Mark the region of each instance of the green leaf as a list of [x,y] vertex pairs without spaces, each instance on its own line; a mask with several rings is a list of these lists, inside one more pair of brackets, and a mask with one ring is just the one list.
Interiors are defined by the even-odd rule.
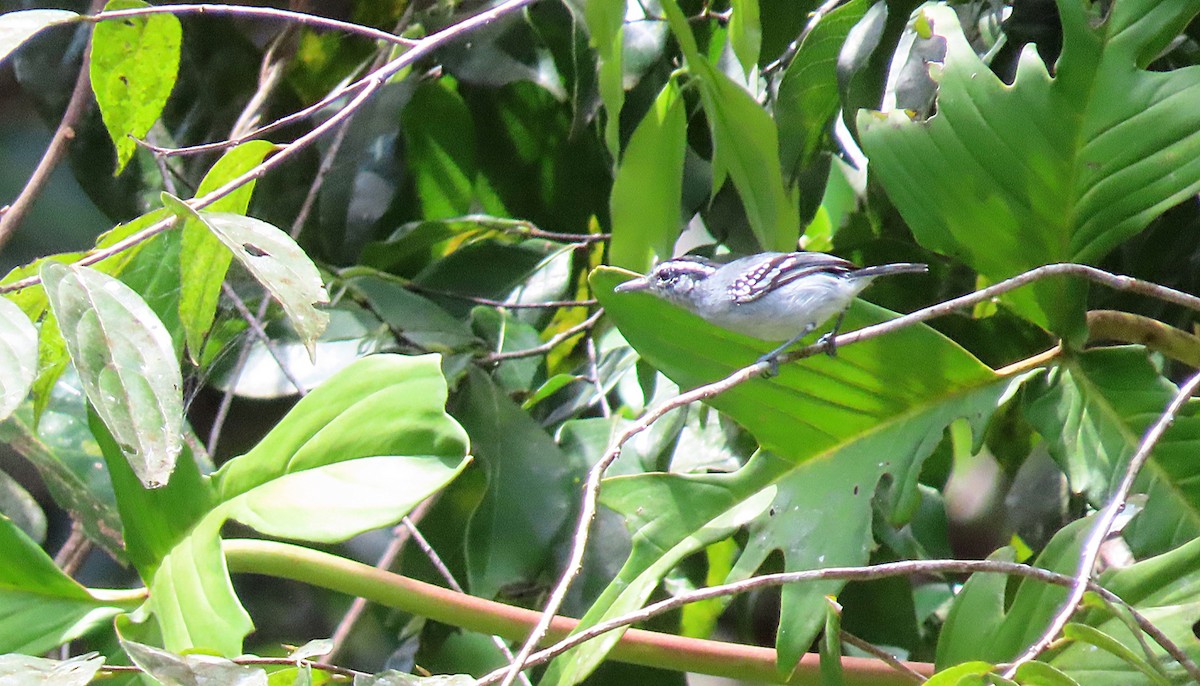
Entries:
[[606,112],[604,135],[606,147],[614,160],[620,159],[620,114],[625,100],[623,64],[624,21],[626,12],[625,0],[592,0],[584,5],[584,14],[589,34],[589,43],[596,52],[598,67],[598,87]]
[[424,83],[417,88],[403,111],[403,130],[408,166],[413,176],[422,217],[426,219],[447,219],[467,214],[475,209],[475,184],[477,172],[475,131],[470,112],[460,96],[442,81]]
[[731,0],[731,15],[728,27],[729,40],[733,50],[743,68],[743,73],[748,77],[757,65],[762,43],[762,31],[759,13],[759,0]]
[[[176,515],[169,502],[143,500],[139,517],[161,517],[174,524],[158,529],[153,551],[163,551],[162,541],[171,545],[158,564],[139,568],[152,571],[149,606],[158,622],[167,650],[206,648],[227,656],[240,654],[242,639],[253,627],[235,595],[220,548],[219,531],[226,518],[235,518],[266,533],[304,540],[338,542],[374,528],[392,524],[454,477],[466,465],[467,435],[444,410],[447,390],[437,356],[374,355],[357,361],[305,396],[251,451],[226,463],[208,482],[181,484],[181,496],[192,496],[185,509],[201,515]],[[148,542],[157,532],[146,527],[144,537]]]
[[[1031,44],[1024,47],[1013,85],[1005,85],[978,57],[963,33],[952,7],[926,4],[918,17],[932,25],[932,41],[945,43],[945,59],[929,69],[938,86],[937,113],[926,121],[912,121],[905,112],[859,113],[858,124],[872,171],[923,246],[960,259],[994,282],[1043,264],[1059,262],[1095,263],[1119,244],[1140,232],[1150,221],[1200,189],[1200,109],[1193,107],[1191,95],[1200,83],[1200,72],[1192,68],[1150,73],[1145,67],[1200,11],[1197,3],[1138,0],[1116,4],[1101,18],[1101,5],[1065,0],[1059,2],[1064,43],[1052,78]],[[1012,300],[1024,315],[1068,338],[1082,335],[1084,289],[1064,290],[1061,282],[1041,282],[1028,296],[1017,293]]]
[[827,603],[825,617],[825,623],[819,648],[821,681],[824,686],[843,686],[845,682],[843,674],[841,636],[841,608],[833,598],[826,597]]
[[40,31],[47,27],[76,20],[79,15],[73,11],[49,9],[35,9],[0,14],[0,61],[4,60],[7,56]]
[[91,630],[108,622],[120,612],[132,609],[129,603],[115,603],[99,600],[60,570],[49,556],[6,517],[0,515],[0,557],[5,561],[0,567],[0,652],[42,653],[81,636]]
[[712,65],[699,51],[687,20],[675,0],[666,0],[662,3],[664,13],[687,59],[689,69],[699,82],[702,102],[714,140],[713,165],[714,190],[721,185],[727,173],[738,191],[750,225],[762,250],[795,251],[799,235],[799,218],[796,203],[785,188],[779,164],[779,143],[775,123],[750,93]]
[[[1063,359],[1058,366],[1028,386],[1024,412],[1031,425],[1042,435],[1050,452],[1067,476],[1072,490],[1084,494],[1095,507],[1104,502],[1148,429],[1178,390],[1153,367],[1141,347],[1131,346],[1092,350]],[[1200,433],[1196,404],[1190,403],[1159,442],[1135,486],[1135,491],[1149,494],[1143,511],[1124,531],[1125,538],[1139,555],[1161,553],[1200,535],[1200,483],[1196,478],[1199,468],[1194,458],[1194,442]]]
[[930,678],[924,682],[924,686],[945,686],[976,685],[982,686],[988,682],[978,679],[972,680],[971,677],[980,677],[990,674],[995,667],[987,662],[969,662],[967,663],[959,664],[936,673]]
[[41,268],[42,280],[74,363],[79,372],[87,397],[116,439],[139,479],[148,489],[166,484],[182,446],[182,379],[169,333],[137,293],[117,280],[92,269],[48,262]]
[[315,306],[329,301],[319,272],[313,262],[288,234],[263,221],[241,215],[222,212],[197,212],[177,198],[165,193],[161,197],[170,210],[186,220],[202,223],[231,251],[233,255],[283,307],[297,333],[308,350],[311,358],[315,355],[315,342],[328,324],[329,315]]
[[1063,630],[1063,637],[1096,647],[1116,657],[1126,664],[1134,668],[1156,686],[1169,686],[1172,682],[1158,669],[1139,654],[1108,634],[1096,628],[1073,622],[1067,624]]
[[45,513],[34,497],[15,479],[4,471],[0,471],[0,514],[9,517],[12,523],[36,543],[45,543],[47,530],[47,522]]
[[[233,255],[203,222],[191,220],[185,222],[182,232],[180,275],[179,317],[185,333],[187,349],[193,361],[199,361],[205,338],[212,326],[222,287]],[[205,176],[196,192],[196,197],[202,197],[223,186],[261,163],[266,156],[276,149],[275,145],[266,141],[249,141],[230,150],[217,161]],[[207,211],[245,215],[256,182],[252,181],[208,206]]]
[[552,567],[554,548],[570,525],[571,503],[584,469],[564,454],[542,427],[503,394],[487,375],[471,367],[450,409],[472,437],[475,453],[488,478],[487,492],[468,524],[466,543],[469,588],[474,595],[493,598],[504,586],[538,581]]
[[[99,22],[93,33],[90,68],[91,83],[106,127],[117,149],[117,162],[114,175],[119,174],[133,156],[137,144],[129,137],[144,138],[161,113],[174,86],[179,63],[182,30],[177,18],[169,14],[152,14]],[[149,7],[146,3],[136,0],[113,0],[105,6],[105,11]]]
[[841,106],[837,76],[837,58],[847,35],[863,16],[869,5],[868,0],[851,0],[828,13],[816,26],[799,48],[780,81],[775,107],[775,118],[779,133],[780,159],[789,183],[794,183],[804,168],[814,163],[830,134],[830,127]]
[[38,358],[38,332],[21,308],[7,298],[0,298],[0,420],[7,418],[27,397],[36,377]]
[[[757,438],[763,449],[743,468],[734,473],[685,476],[655,474],[610,479],[601,494],[604,503],[624,516],[633,535],[633,551],[618,577],[584,618],[586,625],[639,607],[665,573],[687,556],[749,523],[748,543],[729,580],[749,578],[774,551],[782,551],[786,570],[865,564],[871,547],[872,497],[885,474],[892,480],[884,499],[885,512],[895,521],[904,521],[919,501],[915,484],[922,462],[941,440],[946,426],[959,417],[967,418],[979,433],[984,422],[1017,380],[1002,379],[955,344],[930,329],[917,326],[844,348],[835,360],[823,356],[784,366],[773,380],[754,379],[713,398],[709,403],[740,423]],[[758,358],[771,344],[721,330],[654,297],[612,294],[612,288],[626,277],[616,270],[598,269],[591,277],[592,288],[627,340],[647,360],[684,389],[719,379]],[[821,623],[823,596],[836,594],[842,583],[825,582],[784,587],[777,647],[781,670],[788,671],[808,648]],[[551,671],[559,684],[576,683],[597,663],[613,639],[600,638],[557,661]],[[892,315],[859,302],[847,313],[846,326],[849,330]],[[836,529],[840,533],[833,542],[824,533]]]
[[86,686],[94,677],[104,663],[104,658],[93,652],[61,660],[54,660],[17,654],[0,655],[0,683],[28,686]]
[[1078,682],[1056,668],[1044,662],[1032,661],[1019,666],[1014,677],[1017,682],[1023,686],[1081,686]]
[[656,262],[673,256],[675,242],[679,235],[682,223],[681,198],[687,125],[683,97],[675,81],[670,79],[634,132],[616,173],[610,199],[612,230],[609,257],[610,264],[643,272]]

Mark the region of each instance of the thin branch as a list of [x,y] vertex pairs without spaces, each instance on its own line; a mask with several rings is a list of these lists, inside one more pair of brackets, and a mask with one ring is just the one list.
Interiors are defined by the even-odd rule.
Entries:
[[[446,581],[450,588],[459,593],[466,593],[462,587],[441,558],[421,533],[411,518],[406,516],[402,520],[401,526],[405,527],[415,542],[442,578]],[[514,658],[511,650],[502,637],[493,634],[491,638],[493,643],[501,654],[511,662]],[[529,679],[522,673],[522,685],[531,686]]]
[[[363,87],[347,105],[332,116],[257,166],[203,197],[188,201],[193,209],[200,210],[277,167],[348,119],[393,75],[443,46],[453,42],[474,31],[510,14],[523,9],[538,0],[508,0],[499,5],[470,17],[421,40],[408,51],[362,79]],[[175,222],[173,217],[158,222],[106,248],[93,251],[73,264],[80,266],[95,264],[167,230]],[[40,283],[40,277],[33,276],[0,287],[0,293],[10,292]]]
[[780,57],[762,69],[762,76],[768,76],[775,71],[786,67],[796,54],[807,38],[828,13],[837,8],[844,0],[827,0],[810,14],[808,22],[795,41],[789,44]]
[[[8,242],[35,202],[76,134],[75,128],[86,110],[91,97],[90,65],[91,41],[90,37],[84,50],[79,74],[61,120],[44,154],[22,190],[10,205],[0,212],[0,250]],[[91,11],[97,11],[104,6],[103,0],[93,0]]]
[[80,20],[96,23],[102,21],[137,16],[156,14],[165,14],[179,15],[186,14],[239,16],[260,19],[278,19],[294,24],[300,24],[316,28],[331,29],[370,39],[403,46],[414,46],[421,41],[402,37],[374,28],[320,16],[274,8],[213,4],[177,4],[169,5],[108,11],[83,17]]
[[609,402],[599,374],[597,352],[593,336],[586,339],[586,350],[588,358],[588,369],[589,379],[595,388],[597,395],[597,401],[600,407],[602,417],[606,419],[611,418],[612,414],[612,410]]
[[[543,611],[541,620],[527,639],[505,678],[502,686],[508,686],[516,672],[520,671],[534,648],[543,638],[551,620],[557,613],[582,565],[582,560],[596,512],[601,482],[608,468],[620,455],[624,444],[670,411],[694,402],[706,400],[767,372],[771,365],[763,360],[737,370],[723,379],[687,391],[652,409],[618,435],[605,453],[590,470],[585,485],[570,556],[564,570]],[[1107,285],[1115,289],[1148,295],[1200,311],[1200,298],[1166,287],[1125,276],[1119,276],[1090,266],[1067,263],[1042,266],[975,292],[946,301],[882,323],[839,335],[834,340],[834,345],[841,346],[873,338],[983,302],[1043,278],[1068,275],[1078,276]],[[817,343],[779,357],[782,364],[825,352],[826,344]]]
[[[365,678],[372,676],[367,673],[327,663],[304,659],[297,660],[285,657],[240,657],[229,659],[234,663],[240,665],[258,665],[307,666],[317,670],[352,678],[360,676]],[[99,671],[100,674],[136,673],[145,673],[141,666],[105,664]]]
[[595,325],[603,314],[603,309],[599,309],[584,321],[555,335],[544,343],[538,346],[523,350],[489,353],[481,358],[482,363],[493,363],[507,360],[543,355],[570,338],[588,330]]
[[1126,468],[1120,482],[1104,507],[1096,516],[1096,520],[1081,548],[1075,579],[1067,598],[1041,636],[1018,658],[1005,670],[1004,676],[1011,679],[1020,665],[1033,660],[1055,639],[1070,620],[1089,587],[1100,552],[1100,548],[1110,533],[1115,521],[1124,508],[1136,478],[1145,464],[1154,448],[1172,424],[1185,403],[1193,396],[1200,385],[1200,371],[1189,378],[1180,388],[1157,421],[1148,429],[1135,453]]
[[922,683],[926,681],[926,677],[886,651],[844,630],[840,630],[839,637],[842,641],[880,660],[899,672],[909,676],[917,683]]
[[566,243],[580,243],[585,244],[605,241],[611,239],[611,234],[602,233],[590,234],[578,234],[554,232],[543,230],[526,220],[494,217],[495,216],[473,214],[446,220],[451,222],[456,221],[476,223],[495,227],[504,232]]
[[[222,282],[222,292],[232,303],[239,314],[247,324],[256,338],[263,344],[269,354],[276,363],[284,376],[293,386],[302,398],[307,392],[303,385],[291,372],[282,358],[274,341],[269,338],[261,323],[261,316],[257,317],[249,311],[245,303],[232,287],[226,282]],[[265,311],[264,305],[269,304],[264,298],[264,303],[259,307]],[[249,346],[249,341],[245,344]]]

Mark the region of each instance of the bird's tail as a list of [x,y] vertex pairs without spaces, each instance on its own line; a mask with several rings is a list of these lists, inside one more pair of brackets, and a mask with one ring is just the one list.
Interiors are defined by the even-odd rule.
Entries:
[[928,265],[921,263],[895,263],[890,264],[871,266],[855,270],[849,275],[855,278],[871,278],[879,276],[906,273],[923,273],[928,272]]

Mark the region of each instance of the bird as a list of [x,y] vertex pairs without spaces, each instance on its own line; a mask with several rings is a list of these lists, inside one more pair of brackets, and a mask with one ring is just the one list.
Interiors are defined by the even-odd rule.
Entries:
[[723,263],[697,256],[684,256],[664,261],[656,265],[644,276],[622,283],[613,290],[618,293],[645,292],[684,308],[716,326],[766,341],[784,343],[757,360],[768,363],[768,376],[778,373],[778,355],[836,315],[838,319],[832,330],[821,338],[828,354],[835,355],[834,339],[850,302],[878,276],[928,272],[928,266],[920,263],[898,263],[860,267],[849,261],[826,253],[801,251],[796,252],[763,252]]

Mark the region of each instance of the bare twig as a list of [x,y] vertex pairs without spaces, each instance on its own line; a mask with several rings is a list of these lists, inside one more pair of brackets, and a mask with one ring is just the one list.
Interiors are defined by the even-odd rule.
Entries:
[[92,543],[88,538],[82,524],[78,520],[72,519],[70,534],[55,556],[54,563],[67,575],[72,577],[92,550]]
[[926,681],[926,677],[913,669],[886,651],[842,629],[839,633],[839,638],[846,643],[862,651],[871,655],[887,664],[897,671],[910,676],[917,683],[922,683]]
[[[591,524],[596,512],[600,485],[607,469],[620,455],[624,444],[670,411],[691,403],[711,398],[768,371],[771,364],[763,360],[737,370],[725,378],[685,392],[650,410],[615,438],[606,452],[591,469],[586,482],[570,556],[564,570],[543,611],[542,617],[518,654],[518,661],[511,665],[502,686],[507,686],[543,637],[582,566],[582,558],[587,545]],[[1116,289],[1144,294],[1200,311],[1200,298],[1166,287],[1125,276],[1119,276],[1087,265],[1069,264],[1055,264],[1042,266],[975,292],[946,301],[882,323],[839,335],[834,340],[834,345],[841,346],[876,337],[974,305],[1043,278],[1068,275],[1078,276],[1107,285]],[[827,349],[825,343],[817,343],[780,357],[781,364],[822,353]]]
[[[91,44],[90,39],[84,50],[79,74],[61,120],[37,166],[24,187],[11,204],[0,213],[0,250],[6,244],[22,221],[49,180],[53,171],[64,154],[75,135],[75,127],[82,117],[90,101],[91,90],[90,77],[90,62]],[[104,6],[103,0],[93,0],[91,11],[97,11]]]
[[[508,0],[499,5],[470,17],[421,40],[404,54],[361,79],[362,86],[350,102],[332,116],[257,166],[203,197],[188,202],[193,209],[200,210],[280,165],[350,118],[391,76],[441,47],[457,40],[469,33],[530,5],[537,0]],[[175,222],[173,217],[158,222],[106,248],[93,251],[73,264],[80,266],[94,264],[142,242],[168,229]],[[40,277],[33,276],[0,287],[0,293],[15,291],[40,283]]]
[[595,325],[603,314],[603,309],[599,309],[584,321],[555,335],[543,344],[528,349],[513,351],[489,353],[481,358],[482,363],[491,363],[540,355],[547,353],[555,347],[572,337],[586,331]]
[[80,18],[85,21],[97,22],[135,16],[167,13],[175,15],[187,14],[239,16],[260,19],[274,19],[283,20],[289,23],[335,30],[366,38],[404,46],[414,46],[420,41],[399,36],[374,28],[320,16],[275,8],[212,4],[177,4],[160,6],[107,11]]
[[[262,316],[256,316],[249,311],[245,303],[232,287],[226,282],[222,282],[222,293],[232,302],[239,315],[244,319],[254,335],[264,346],[269,354],[278,366],[281,372],[297,391],[302,398],[307,392],[303,385],[291,372],[282,358],[274,341],[271,340],[263,328],[261,320]],[[268,304],[264,298],[264,304]]]
[[1200,371],[1188,379],[1180,388],[1159,418],[1146,432],[1137,450],[1130,460],[1117,487],[1104,507],[1099,512],[1089,534],[1081,547],[1075,579],[1067,598],[1040,637],[1005,670],[1004,676],[1011,679],[1020,665],[1035,659],[1055,639],[1070,620],[1089,587],[1099,554],[1101,546],[1110,533],[1116,519],[1123,510],[1136,478],[1158,442],[1173,423],[1178,413],[1200,386]]
[[600,407],[602,417],[611,419],[612,411],[599,374],[597,351],[593,337],[588,337],[586,341],[586,349],[588,357],[588,372],[591,382],[595,388],[597,395],[597,401]]
[[[464,589],[450,571],[448,567],[429,543],[420,532],[411,518],[406,516],[402,520],[401,526],[405,527],[412,538],[451,589],[460,593],[465,593]],[[514,657],[508,645],[501,637],[494,635],[490,637],[494,645],[507,660],[512,661]],[[522,673],[521,678],[523,686],[531,686],[528,678]]]

